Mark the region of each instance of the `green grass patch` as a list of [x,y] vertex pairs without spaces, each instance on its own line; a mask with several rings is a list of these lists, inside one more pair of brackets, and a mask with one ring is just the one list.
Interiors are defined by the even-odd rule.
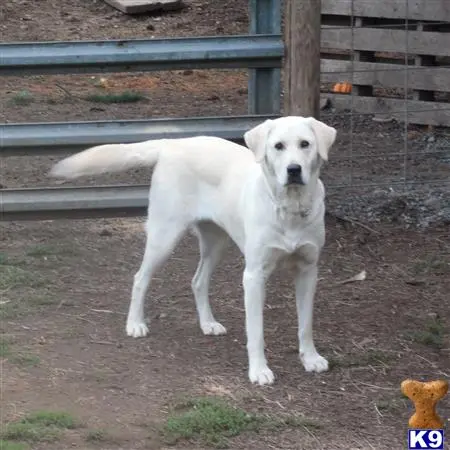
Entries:
[[28,367],[37,366],[40,362],[40,358],[36,355],[30,353],[20,352],[15,352],[11,345],[11,341],[5,337],[0,337],[0,358],[6,358],[12,363],[19,365]]
[[22,422],[26,423],[39,425],[44,426],[54,426],[61,429],[74,429],[80,426],[79,422],[71,415],[69,413],[57,411],[35,411],[37,412],[31,413],[22,420]]
[[387,365],[392,359],[392,355],[386,353],[376,349],[370,349],[363,353],[353,354],[349,354],[336,357],[330,357],[329,362],[330,369],[337,368],[344,368],[361,367],[372,366]]
[[405,409],[406,405],[405,396],[401,396],[398,398],[386,398],[378,400],[375,404],[379,412],[383,414],[396,414],[400,411]]
[[66,255],[72,255],[76,254],[75,250],[65,247],[60,247],[51,245],[39,244],[41,245],[36,245],[32,247],[27,250],[26,255],[32,257],[41,257],[57,255],[61,256]]
[[6,265],[8,264],[8,260],[9,258],[7,254],[3,252],[0,252],[0,265]]
[[14,319],[35,312],[40,309],[40,308],[58,303],[58,298],[50,294],[46,295],[32,295],[28,297],[20,298],[16,298],[12,300],[6,300],[4,304],[0,304],[0,321],[3,320]]
[[94,442],[92,443],[99,442],[106,442],[110,441],[110,437],[106,430],[99,429],[92,429],[87,432],[85,439],[88,442]]
[[64,412],[44,411],[37,411],[28,415],[19,421],[10,423],[6,426],[1,438],[8,441],[43,442],[53,442],[59,439],[62,433],[65,429],[72,429],[78,427],[79,423],[69,414]]
[[15,94],[11,99],[12,103],[16,104],[14,105],[24,106],[28,105],[34,102],[34,98],[32,94],[28,91],[27,90],[23,90]]
[[0,337],[0,358],[5,358],[9,356],[11,351],[10,347],[10,343],[9,340],[4,337]]
[[441,349],[444,344],[444,326],[439,316],[433,319],[429,319],[425,324],[425,328],[422,330],[416,331],[409,334],[410,337],[414,342],[432,347],[437,349]]
[[0,265],[0,290],[9,290],[14,288],[23,287],[41,287],[49,283],[48,281],[37,274],[29,271],[17,266],[11,265]]
[[39,365],[40,363],[40,358],[36,355],[31,354],[27,353],[23,353],[19,352],[21,353],[14,354],[7,358],[9,359],[7,360],[14,364],[25,367],[34,367]]
[[91,102],[108,104],[121,103],[135,103],[140,101],[145,100],[146,97],[141,93],[132,91],[127,91],[120,93],[98,94],[91,94],[86,96],[86,100]]
[[450,261],[446,260],[444,256],[434,255],[430,255],[425,258],[416,261],[412,267],[412,270],[415,275],[425,275],[430,274],[441,275],[445,275],[450,274]]
[[49,427],[17,422],[8,424],[3,434],[3,438],[7,440],[33,442],[53,442],[61,438],[61,430],[53,426]]
[[193,440],[214,448],[228,448],[229,439],[242,433],[252,431],[257,432],[264,429],[271,430],[289,427],[310,427],[319,428],[318,424],[300,417],[290,416],[283,418],[266,416],[249,413],[242,409],[229,404],[223,398],[209,397],[202,397],[188,400],[176,406],[164,426],[162,432],[167,443],[172,445],[182,440]]
[[0,450],[27,450],[30,448],[27,444],[18,442],[8,441],[0,439]]
[[25,264],[25,262],[23,259],[19,259],[11,258],[8,254],[4,252],[0,252],[0,266],[20,266]]

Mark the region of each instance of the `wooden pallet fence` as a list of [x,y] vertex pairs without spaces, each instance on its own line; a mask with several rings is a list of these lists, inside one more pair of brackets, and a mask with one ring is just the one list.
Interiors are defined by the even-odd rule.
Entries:
[[[331,99],[337,109],[352,109],[354,113],[370,113],[392,117],[398,120],[416,124],[443,126],[450,126],[450,0],[409,0],[407,8],[405,0],[322,0],[321,77],[323,96]],[[352,83],[352,95],[333,92],[333,86],[340,82]]]

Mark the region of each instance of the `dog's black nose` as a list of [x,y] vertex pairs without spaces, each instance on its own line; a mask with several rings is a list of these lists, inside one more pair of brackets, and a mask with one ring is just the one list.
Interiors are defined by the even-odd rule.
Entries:
[[289,177],[296,178],[300,176],[302,172],[302,169],[300,165],[298,164],[289,164],[287,168],[287,172]]

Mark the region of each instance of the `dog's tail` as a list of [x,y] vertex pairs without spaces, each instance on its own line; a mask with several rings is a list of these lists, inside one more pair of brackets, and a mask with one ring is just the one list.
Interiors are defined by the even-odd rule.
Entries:
[[53,166],[49,174],[52,177],[72,179],[84,176],[124,171],[131,168],[138,167],[152,167],[157,163],[160,150],[166,140],[154,140],[137,143],[123,144],[109,144],[92,147],[79,153],[75,154],[60,161]]

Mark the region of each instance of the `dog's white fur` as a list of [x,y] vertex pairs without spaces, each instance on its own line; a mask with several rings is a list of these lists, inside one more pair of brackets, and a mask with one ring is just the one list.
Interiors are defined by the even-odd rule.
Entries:
[[[295,289],[298,318],[299,355],[306,371],[322,372],[328,369],[328,363],[316,350],[313,340],[313,302],[317,279],[317,263],[325,240],[324,217],[324,188],[319,176],[321,162],[328,159],[328,152],[336,137],[335,129],[311,117],[290,116],[266,121],[245,133],[247,148],[219,138],[202,136],[189,138],[156,140],[138,143],[97,146],[62,160],[53,167],[50,175],[69,179],[87,175],[121,171],[133,167],[154,166],[152,185],[149,192],[149,201],[146,248],[141,267],[135,276],[126,327],[127,335],[134,337],[144,337],[149,331],[144,319],[144,300],[148,286],[155,272],[168,257],[186,231],[191,228],[198,237],[201,257],[192,284],[200,326],[204,334],[218,335],[227,333],[225,327],[216,321],[211,310],[208,295],[210,278],[221,257],[225,244],[230,236],[245,256],[243,279],[250,381],[261,385],[274,383],[274,375],[267,365],[264,349],[263,316],[266,281],[280,260],[285,259],[296,267]],[[288,184],[287,166],[294,163],[301,166],[302,183]]]

